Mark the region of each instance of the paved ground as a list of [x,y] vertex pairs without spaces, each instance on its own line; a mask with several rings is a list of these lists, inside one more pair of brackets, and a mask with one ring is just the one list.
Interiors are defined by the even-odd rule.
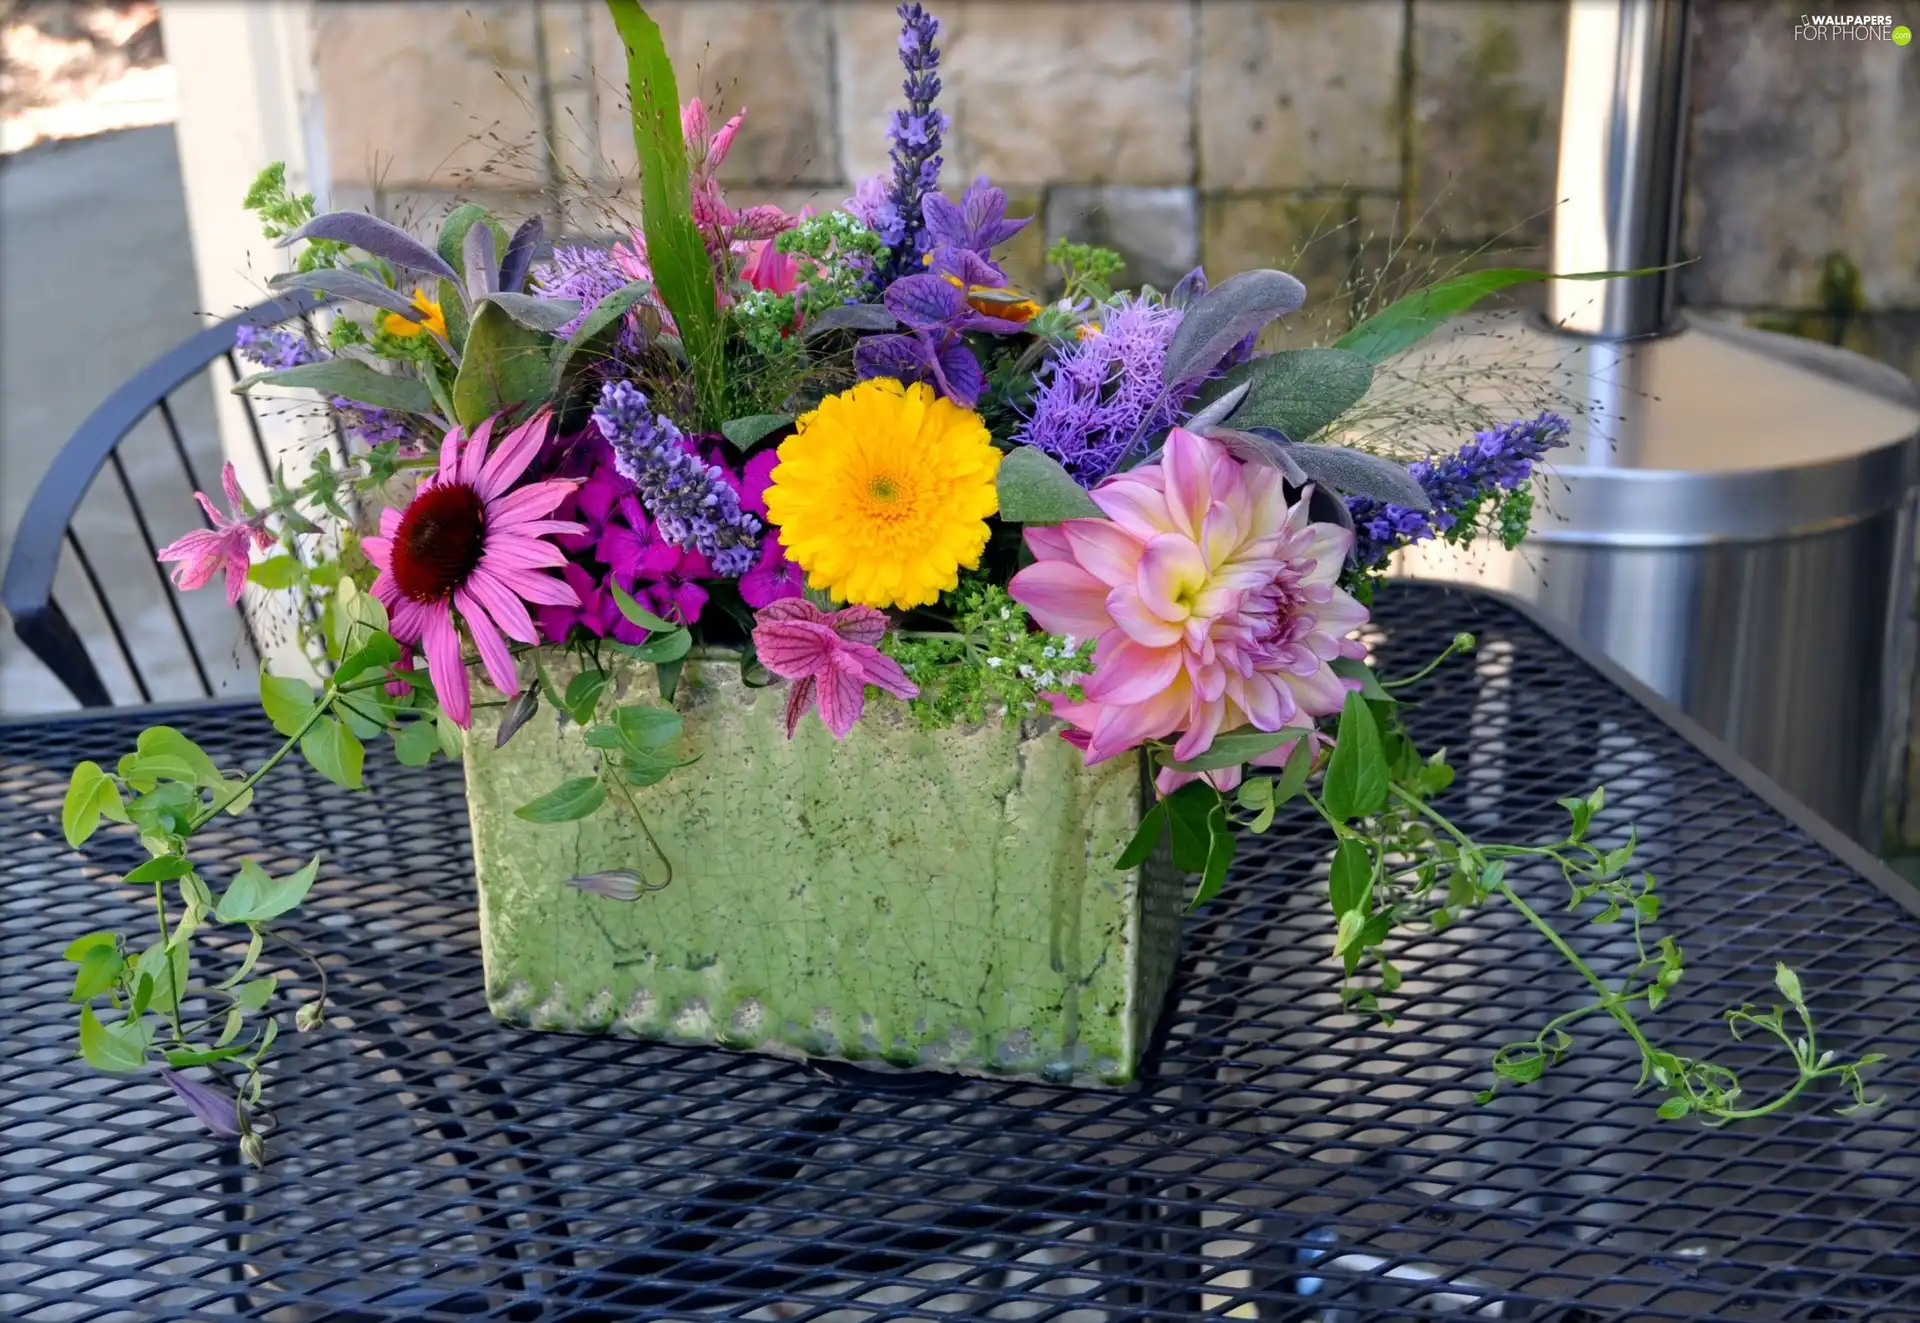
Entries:
[[[9,552],[18,522],[40,478],[72,431],[113,387],[202,325],[172,127],[160,126],[41,146],[0,158],[0,562]],[[190,683],[155,575],[110,471],[90,495],[74,523],[135,646],[162,677],[155,696],[185,696]],[[186,489],[158,423],[130,438],[122,454],[162,543],[196,525]],[[15,643],[9,623],[0,639],[0,711],[30,711],[72,706],[62,687]],[[114,658],[100,617],[68,556],[62,572],[61,599],[91,642],[109,685],[131,698],[134,693]],[[196,382],[174,399],[198,473],[215,483],[219,462],[208,387]],[[185,598],[190,621],[209,632],[223,671],[232,672],[234,625],[214,593]]]

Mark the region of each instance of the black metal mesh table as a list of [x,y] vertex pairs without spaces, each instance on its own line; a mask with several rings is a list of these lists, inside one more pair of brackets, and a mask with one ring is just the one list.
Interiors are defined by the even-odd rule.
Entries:
[[[144,897],[111,884],[140,854],[125,834],[96,836],[82,859],[60,841],[57,812],[71,763],[117,757],[149,714],[108,714],[0,727],[0,1002],[9,1046],[0,1089],[0,1315],[9,1320],[213,1319],[312,1320],[1050,1319],[1064,1322],[1213,1317],[1353,1322],[1450,1314],[1511,1320],[1920,1319],[1919,927],[1897,880],[1779,799],[1501,600],[1409,586],[1382,596],[1378,648],[1388,672],[1410,670],[1467,627],[1483,647],[1416,689],[1415,734],[1451,749],[1461,777],[1444,801],[1463,822],[1510,840],[1558,833],[1556,797],[1607,784],[1606,836],[1637,822],[1690,973],[1655,1022],[1674,1048],[1743,1066],[1755,1092],[1791,1077],[1776,1058],[1728,1046],[1717,1012],[1768,995],[1775,958],[1798,967],[1834,1049],[1890,1053],[1874,1082],[1886,1105],[1847,1120],[1824,1097],[1790,1114],[1721,1130],[1658,1121],[1631,1086],[1629,1044],[1609,1025],[1588,1028],[1576,1058],[1542,1082],[1475,1107],[1492,1047],[1578,997],[1577,979],[1512,914],[1494,909],[1394,953],[1408,980],[1391,1026],[1341,1011],[1319,833],[1299,818],[1254,841],[1222,898],[1190,921],[1167,1027],[1137,1088],[1108,1092],[823,1068],[717,1051],[515,1031],[491,1022],[483,1005],[462,787],[453,768],[421,776],[376,759],[350,823],[339,792],[301,769],[274,776],[253,813],[214,828],[209,855],[289,866],[322,849],[330,862],[292,927],[326,960],[335,984],[329,1031],[286,1039],[267,1097],[278,1123],[264,1175],[199,1130],[154,1077],[99,1078],[75,1060],[63,944],[93,927],[139,924]],[[275,738],[255,710],[202,706],[171,718],[226,762],[256,758]],[[1573,928],[1573,941],[1605,973],[1628,959],[1614,929]],[[1557,907],[1559,878],[1521,874],[1527,893]]]

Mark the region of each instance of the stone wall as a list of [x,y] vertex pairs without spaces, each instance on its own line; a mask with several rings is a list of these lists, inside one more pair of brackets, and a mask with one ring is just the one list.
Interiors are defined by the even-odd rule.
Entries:
[[[1318,312],[1336,325],[1420,273],[1464,263],[1540,261],[1550,226],[1566,11],[1550,0],[945,0],[941,14],[949,185],[986,172],[1043,222],[1015,243],[1013,274],[1039,282],[1045,239],[1063,233],[1106,242],[1128,254],[1130,279],[1164,283],[1200,260],[1217,276],[1257,264],[1286,264],[1323,297]],[[1920,368],[1920,161],[1912,126],[1920,120],[1920,54],[1886,45],[1795,43],[1793,0],[1701,0],[1697,7],[1686,241],[1685,302],[1863,349],[1911,371]],[[632,159],[620,45],[598,0],[319,4],[314,44],[336,200],[406,220],[468,195],[515,212],[539,208],[572,234],[608,233],[631,208]],[[885,123],[900,94],[891,0],[657,0],[653,3],[686,89],[751,113],[723,175],[737,200],[829,206],[886,163]]]

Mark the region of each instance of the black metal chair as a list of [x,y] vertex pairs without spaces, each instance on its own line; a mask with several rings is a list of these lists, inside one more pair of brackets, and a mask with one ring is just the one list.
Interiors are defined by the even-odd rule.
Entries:
[[[196,640],[179,594],[155,558],[160,547],[149,502],[162,494],[132,480],[120,448],[140,424],[157,412],[189,493],[202,490],[217,498],[220,475],[197,470],[173,402],[177,393],[205,375],[221,390],[244,375],[234,351],[241,326],[267,327],[309,315],[317,305],[310,294],[290,294],[256,305],[182,342],[115,389],[62,447],[35,491],[19,525],[0,587],[0,598],[20,642],[45,665],[83,707],[109,707],[115,703],[99,666],[55,592],[63,554],[69,549],[140,703],[155,702],[153,678],[141,660],[154,656],[159,641],[146,634],[132,640],[112,592],[73,524],[103,468],[112,470],[183,651],[203,698],[217,692],[201,641]],[[261,465],[273,469],[254,401],[238,396]],[[258,661],[261,648],[243,602],[238,608],[241,638]],[[223,362],[231,379],[221,384],[213,366]],[[187,497],[203,527],[207,518]]]

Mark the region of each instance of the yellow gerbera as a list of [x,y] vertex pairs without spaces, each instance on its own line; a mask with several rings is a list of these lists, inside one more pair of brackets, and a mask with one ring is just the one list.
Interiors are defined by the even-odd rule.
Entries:
[[990,534],[984,519],[997,511],[996,473],[1001,457],[978,414],[935,395],[930,386],[877,377],[829,398],[798,420],[795,434],[781,444],[766,495],[767,509],[789,558],[807,572],[810,587],[828,592],[833,600],[882,608],[927,605],[958,585],[958,570],[977,567]]
[[391,334],[404,338],[413,338],[428,329],[445,339],[447,332],[447,327],[442,308],[439,302],[431,299],[422,288],[415,287],[411,302],[425,315],[420,321],[411,320],[398,314],[389,312],[383,314],[381,328]]

